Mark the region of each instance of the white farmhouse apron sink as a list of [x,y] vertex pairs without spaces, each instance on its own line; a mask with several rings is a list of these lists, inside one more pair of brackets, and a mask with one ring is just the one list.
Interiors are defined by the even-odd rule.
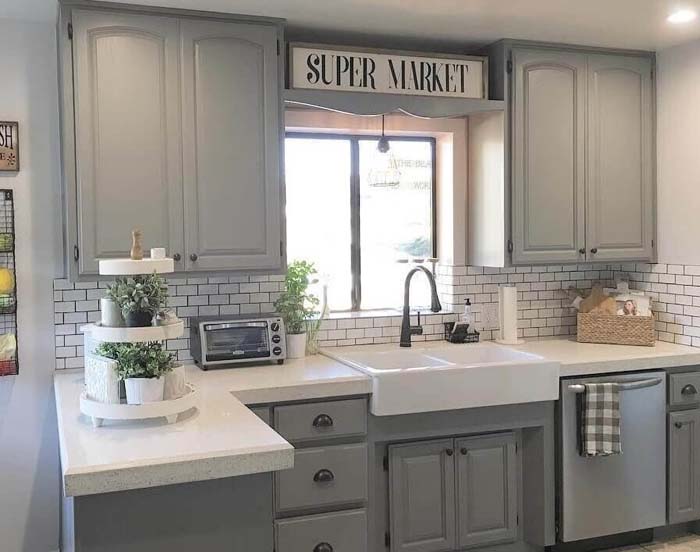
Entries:
[[323,354],[346,364],[370,376],[374,382],[370,409],[372,414],[380,416],[557,400],[559,396],[559,363],[546,360],[539,356],[492,343],[469,344],[425,343],[417,342],[410,348],[401,349],[397,344],[324,349]]

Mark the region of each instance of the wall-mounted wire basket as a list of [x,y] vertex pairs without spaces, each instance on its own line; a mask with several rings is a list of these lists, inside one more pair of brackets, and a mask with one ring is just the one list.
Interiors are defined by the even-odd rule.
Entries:
[[0,189],[0,270],[1,274],[0,281],[4,287],[0,292],[0,376],[14,375],[18,374],[17,339],[17,285],[15,255],[16,236],[15,231],[15,219],[13,191],[8,189]]

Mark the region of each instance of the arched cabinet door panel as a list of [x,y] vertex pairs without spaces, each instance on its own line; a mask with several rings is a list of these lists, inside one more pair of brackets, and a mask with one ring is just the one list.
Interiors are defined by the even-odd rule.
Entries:
[[177,19],[165,17],[149,17],[98,11],[74,10],[72,14],[73,34],[73,70],[75,115],[77,244],[80,254],[76,256],[80,275],[97,274],[97,259],[128,256],[130,246],[130,233],[133,228],[142,229],[149,247],[166,247],[169,252],[183,251],[180,105],[178,71],[179,36]]
[[280,118],[279,65],[277,50],[277,27],[270,26],[191,20],[182,20],[181,28],[183,118],[183,161],[185,204],[186,264],[189,271],[280,268],[282,264],[281,238],[282,224],[282,204],[280,186]]
[[590,55],[588,65],[588,136],[587,145],[588,179],[587,212],[587,246],[590,260],[648,260],[652,259],[653,221],[653,192],[652,93],[651,60],[646,58],[600,55]]
[[512,178],[513,182],[513,263],[544,262],[578,262],[586,257],[580,252],[585,246],[585,158],[586,56],[582,54],[539,50],[513,50],[514,73]]

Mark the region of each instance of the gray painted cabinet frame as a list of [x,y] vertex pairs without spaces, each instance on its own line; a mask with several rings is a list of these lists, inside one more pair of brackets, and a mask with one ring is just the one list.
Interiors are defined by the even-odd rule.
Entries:
[[67,274],[73,279],[95,279],[98,258],[128,255],[130,230],[136,226],[143,230],[147,247],[163,246],[177,259],[176,272],[265,271],[278,270],[284,266],[284,192],[282,182],[283,136],[283,59],[279,52],[284,33],[281,20],[67,0],[61,3],[58,27],[62,134],[64,231]]
[[669,414],[668,423],[669,464],[668,489],[668,523],[679,523],[700,519],[700,410],[695,410],[673,412]]

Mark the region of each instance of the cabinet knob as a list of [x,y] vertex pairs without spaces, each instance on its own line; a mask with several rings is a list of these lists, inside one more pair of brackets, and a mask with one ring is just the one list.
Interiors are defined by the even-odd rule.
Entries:
[[326,542],[323,542],[318,544],[314,547],[313,552],[333,552],[333,548],[330,544]]
[[318,483],[323,483],[330,482],[334,480],[334,476],[333,472],[327,469],[321,469],[314,475],[313,480]]
[[697,389],[694,385],[690,384],[688,384],[683,387],[680,393],[685,396],[691,395],[695,395],[698,393]]
[[585,248],[580,248],[578,251],[579,254],[584,255],[585,255],[586,251]]
[[313,420],[312,425],[317,428],[323,428],[332,427],[334,423],[332,418],[326,414],[320,414]]
[[452,456],[454,451],[453,450],[448,448],[448,449],[445,450],[446,455],[448,456]]
[[176,253],[173,255],[173,259],[175,262],[179,262],[181,259],[181,255],[180,253]]
[[462,447],[460,450],[460,452],[462,455],[466,455],[468,454],[468,450],[466,448]]
[[196,253],[192,253],[191,255],[190,253],[190,259],[192,262],[196,262],[198,258],[198,255]]
[[595,247],[590,250],[590,252],[593,254],[597,254],[598,250],[599,249]]
[[675,421],[674,426],[678,429],[682,428],[683,424],[680,422],[676,422]]

